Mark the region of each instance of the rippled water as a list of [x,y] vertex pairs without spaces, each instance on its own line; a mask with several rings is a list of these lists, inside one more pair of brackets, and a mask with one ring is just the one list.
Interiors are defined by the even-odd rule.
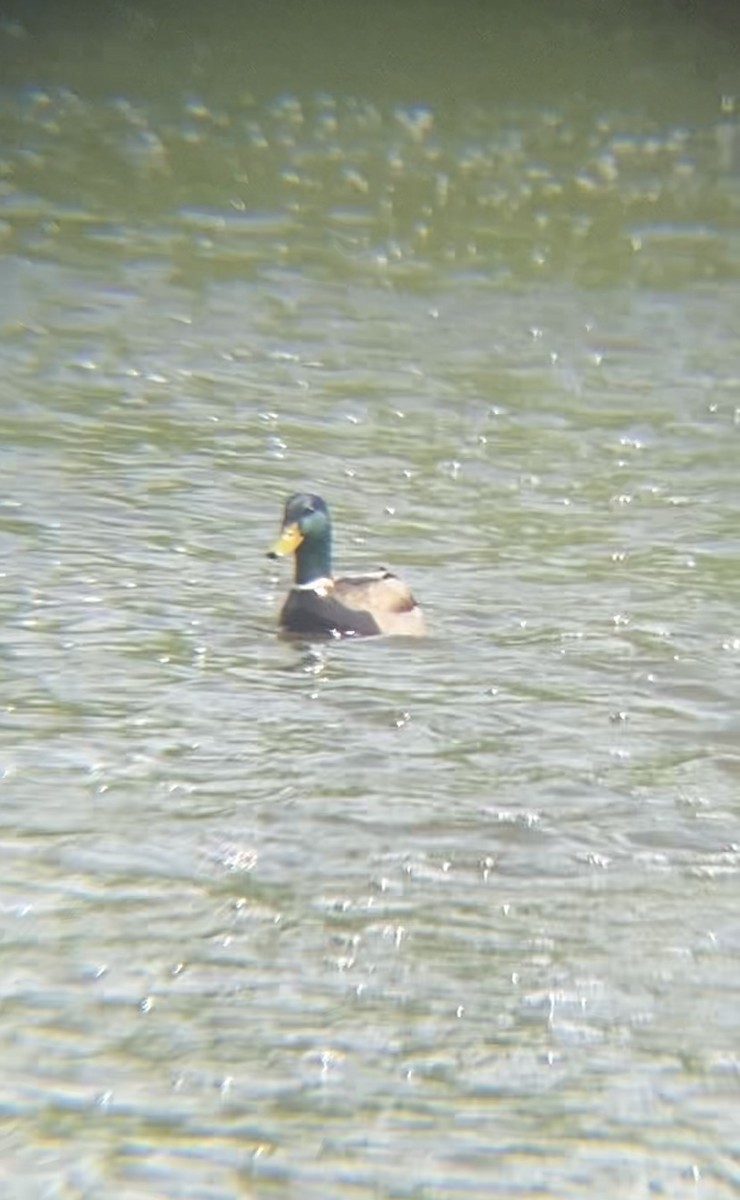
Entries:
[[[77,26],[10,15],[0,31],[7,62],[0,196],[0,518],[3,697],[0,748],[3,1189],[14,1197],[425,1197],[481,1196],[732,1197],[739,1187],[738,972],[738,440],[740,424],[737,126],[728,65],[705,31],[718,68],[687,87],[674,74],[691,53],[688,27],[665,36],[648,79],[642,28],[626,25],[613,53],[631,68],[618,83],[597,28],[573,19],[545,79],[537,74],[552,28],[510,25],[524,84],[507,102],[495,71],[487,94],[474,35],[431,87],[419,61],[403,87],[393,65],[381,90],[356,42],[358,88],[340,87],[317,49],[333,7],[321,7],[307,68],[286,91],[279,56],[237,87],[224,39],[255,32],[244,17],[209,32],[184,8],[179,37],[144,10],[117,5]],[[308,646],[279,641],[274,626],[288,571],[265,560],[286,494],[307,485],[332,504],[338,567],[389,564],[409,581],[428,613],[431,637]],[[134,67],[168,30],[174,38],[158,89]],[[590,64],[593,96],[556,81],[567,62]],[[288,36],[260,9],[260,45]],[[508,52],[486,25],[501,71]]]

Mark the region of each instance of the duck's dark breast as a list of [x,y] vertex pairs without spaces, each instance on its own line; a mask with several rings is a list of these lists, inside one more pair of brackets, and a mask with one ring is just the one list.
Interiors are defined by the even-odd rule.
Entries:
[[284,630],[292,633],[319,636],[376,636],[382,631],[370,613],[348,608],[332,596],[322,596],[311,590],[292,589],[289,593],[280,616],[280,625]]

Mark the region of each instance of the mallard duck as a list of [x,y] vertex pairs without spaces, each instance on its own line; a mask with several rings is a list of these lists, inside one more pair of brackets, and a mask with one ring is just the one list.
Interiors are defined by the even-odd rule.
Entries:
[[423,635],[425,631],[423,614],[409,588],[391,572],[383,569],[360,576],[333,578],[331,567],[331,521],[326,503],[316,494],[298,493],[291,496],[285,504],[281,534],[268,555],[272,559],[295,553],[295,578],[280,614],[280,626],[286,632],[308,636],[325,636]]

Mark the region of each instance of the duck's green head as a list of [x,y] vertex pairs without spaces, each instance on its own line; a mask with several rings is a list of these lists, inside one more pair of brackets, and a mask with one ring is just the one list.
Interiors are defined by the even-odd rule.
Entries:
[[331,524],[327,506],[321,497],[306,493],[298,493],[291,496],[286,502],[280,536],[268,554],[271,559],[294,553],[296,557],[295,583],[300,585],[310,583],[321,578],[329,577],[331,573]]

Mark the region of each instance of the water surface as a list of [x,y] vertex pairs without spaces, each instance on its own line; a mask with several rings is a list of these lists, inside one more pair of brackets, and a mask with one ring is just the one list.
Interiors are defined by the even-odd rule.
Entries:
[[[223,25],[181,5],[175,17],[119,5],[64,20],[43,7],[6,17],[0,245],[0,518],[3,699],[0,745],[3,1186],[12,1197],[438,1197],[475,1196],[734,1197],[740,1184],[738,1077],[738,753],[737,466],[740,378],[737,146],[731,30],[658,14],[599,23],[586,6],[459,22],[413,5],[335,26],[336,8],[320,5],[308,39],[305,17],[224,9]],[[429,639],[296,646],[274,634],[288,572],[265,559],[286,494],[308,486],[331,503],[339,568],[387,563],[407,578],[429,614]],[[240,77],[235,47],[255,48]]]

